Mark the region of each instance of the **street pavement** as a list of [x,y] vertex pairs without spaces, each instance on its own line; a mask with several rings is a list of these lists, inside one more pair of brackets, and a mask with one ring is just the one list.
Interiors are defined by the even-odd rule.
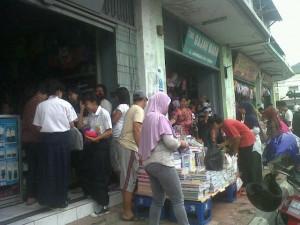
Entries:
[[[239,196],[233,203],[228,203],[213,201],[212,206],[212,215],[211,220],[207,225],[274,225],[275,223],[276,212],[267,213],[259,210],[254,207],[249,201],[246,195]],[[80,220],[70,223],[70,225],[111,225],[115,224],[122,225],[144,225],[149,224],[149,220],[145,218],[145,221],[137,222],[125,222],[121,220],[121,215],[122,205],[120,204],[110,209],[111,213],[102,217],[96,218],[86,217]],[[283,190],[284,195],[293,195],[295,190],[286,182],[286,177],[280,174],[277,178],[277,181],[280,185]],[[169,220],[165,220],[160,223],[162,225],[167,225],[176,224],[169,221]],[[263,169],[263,176],[270,171],[267,169]],[[280,225],[284,225],[279,219],[278,224]]]
[[[238,197],[236,201],[232,203],[228,203],[220,202],[213,201],[212,205],[212,220],[207,225],[248,225],[253,219],[259,211],[253,207],[249,201],[248,202],[247,196]],[[68,225],[144,225],[149,224],[149,220],[145,219],[144,221],[136,222],[125,222],[121,220],[121,212],[122,204],[112,207],[109,214],[101,217],[95,218],[89,217],[89,216],[71,223]],[[171,222],[168,220],[162,220],[160,224],[162,225],[166,225],[177,224]]]

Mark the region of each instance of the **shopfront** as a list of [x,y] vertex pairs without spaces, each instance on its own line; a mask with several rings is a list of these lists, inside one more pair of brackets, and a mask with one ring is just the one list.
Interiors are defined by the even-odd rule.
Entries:
[[206,96],[209,100],[215,113],[219,113],[222,111],[220,101],[221,86],[220,85],[220,69],[219,56],[220,46],[214,41],[202,32],[183,22],[168,12],[163,10],[163,21],[165,40],[165,56],[166,64],[167,88],[168,94],[177,97],[184,94],[191,100],[197,101],[200,96]]
[[255,85],[256,79],[257,77],[260,72],[260,70],[257,64],[253,61],[242,54],[241,53],[237,53],[234,58],[234,69],[233,67],[234,82],[235,96],[236,104],[237,108],[239,104],[244,101],[247,101],[251,103],[255,106],[256,106],[256,95],[255,97],[256,91]]
[[[131,81],[124,82],[126,76],[130,74],[136,75],[133,68],[137,66],[123,59],[125,54],[128,58],[134,58],[136,53],[132,49],[136,48],[133,24],[132,0],[127,0],[114,4],[108,0],[95,2],[70,0],[68,1],[28,0],[24,1],[2,1],[0,7],[0,24],[1,28],[0,35],[0,102],[9,104],[11,108],[10,113],[22,117],[21,113],[25,103],[33,94],[33,90],[40,82],[54,78],[63,82],[67,86],[76,85],[83,90],[92,90],[97,83],[102,83],[106,85],[109,93],[108,98],[113,102],[112,94],[118,86],[125,86],[130,90],[134,89]],[[0,177],[0,205],[10,203],[21,200],[21,184],[27,182],[21,180],[22,169],[26,168],[26,160],[22,167],[21,160],[22,152],[19,143],[13,143],[18,147],[7,149],[5,140],[7,129],[6,118],[4,118],[4,125],[0,123],[0,167],[2,175]],[[13,160],[9,158],[11,149],[15,149],[18,153],[14,159],[20,170],[16,170],[18,175],[14,182],[8,182],[10,169],[8,165]],[[20,130],[17,116],[14,126],[15,133]],[[17,195],[18,199],[12,198]]]
[[271,98],[273,90],[272,89],[273,80],[272,79],[269,75],[265,74],[263,74],[261,89],[261,100],[263,104],[263,107],[266,108],[271,104],[275,104],[273,103],[272,102],[272,98]]

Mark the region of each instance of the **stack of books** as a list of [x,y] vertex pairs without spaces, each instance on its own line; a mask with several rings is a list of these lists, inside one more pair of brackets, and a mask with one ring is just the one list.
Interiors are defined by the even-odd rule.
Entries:
[[152,191],[150,182],[148,174],[146,172],[143,167],[141,167],[139,168],[138,177],[138,188],[137,193],[141,195],[153,196],[152,195]]

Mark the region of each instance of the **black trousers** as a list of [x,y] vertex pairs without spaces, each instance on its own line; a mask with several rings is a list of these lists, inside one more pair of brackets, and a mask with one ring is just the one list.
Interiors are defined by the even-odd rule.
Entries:
[[26,142],[22,143],[22,146],[26,153],[26,159],[28,167],[28,169],[26,179],[26,185],[27,197],[30,198],[37,198],[37,190],[38,182],[39,176],[38,178],[39,164],[39,156],[41,149],[41,143],[35,142]]
[[85,195],[90,195],[99,205],[103,206],[107,206],[109,203],[109,197],[108,192],[109,180],[111,171],[110,156],[110,147],[108,139],[106,139],[99,142],[91,142],[86,144],[84,148],[84,153],[82,167],[78,170],[80,182],[81,187],[82,186]]
[[70,133],[68,130],[67,132],[49,133],[42,133],[42,142],[43,146],[40,152],[40,162],[39,166],[40,178],[38,188],[38,197],[40,205],[56,206],[64,204],[67,200],[68,181],[69,177],[70,169],[70,156],[69,139]]
[[261,154],[260,154],[254,150],[252,153],[252,162],[253,160],[252,166],[253,170],[252,171],[252,182],[257,183],[262,183],[262,159]]
[[250,146],[244,147],[240,147],[238,153],[238,166],[239,170],[241,173],[241,178],[243,182],[243,186],[245,186],[250,183],[261,183],[262,181],[262,169],[261,156],[259,153],[251,151],[253,150],[253,145]]
[[206,123],[199,123],[198,126],[198,130],[199,138],[204,142],[204,146],[209,147],[207,148],[211,147],[212,143],[211,130]]

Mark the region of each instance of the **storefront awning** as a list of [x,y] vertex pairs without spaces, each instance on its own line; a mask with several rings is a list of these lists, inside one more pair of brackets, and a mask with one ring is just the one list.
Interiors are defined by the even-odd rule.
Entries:
[[[258,64],[262,71],[271,76],[277,80],[283,80],[295,75],[285,60],[284,52],[280,48],[272,36],[270,32],[263,23],[257,14],[247,1],[243,0],[207,0],[197,1],[175,0],[162,0],[163,6],[164,8],[182,19],[212,38],[221,45],[226,45],[236,52],[240,52],[254,61]],[[269,21],[277,21],[282,19],[274,6],[271,0],[268,0],[268,7],[273,11],[269,16]]]

